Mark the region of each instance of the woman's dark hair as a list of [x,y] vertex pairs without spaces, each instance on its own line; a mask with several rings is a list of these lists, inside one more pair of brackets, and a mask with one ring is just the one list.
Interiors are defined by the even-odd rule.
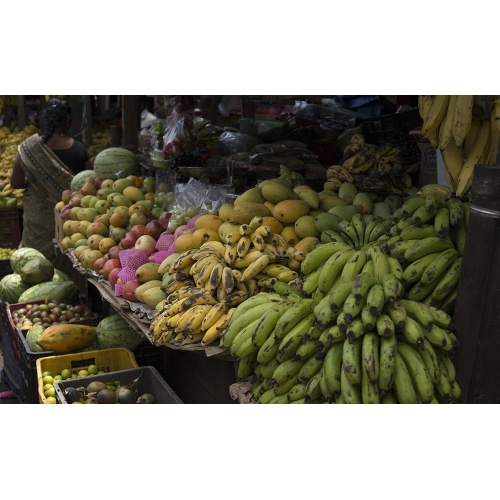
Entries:
[[58,126],[63,125],[69,120],[71,120],[71,109],[68,103],[64,100],[57,98],[50,98],[41,113],[41,124],[42,134],[41,139],[44,144],[50,138]]

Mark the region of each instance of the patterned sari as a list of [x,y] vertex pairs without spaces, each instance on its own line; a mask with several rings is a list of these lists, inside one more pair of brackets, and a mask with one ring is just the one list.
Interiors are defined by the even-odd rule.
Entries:
[[22,246],[31,247],[40,251],[50,260],[54,260],[55,256],[53,239],[55,234],[54,205],[61,200],[62,190],[69,189],[73,174],[43,142],[38,134],[34,134],[25,140],[18,149],[20,155],[22,168],[27,180],[27,187],[24,194],[23,204],[24,208]]

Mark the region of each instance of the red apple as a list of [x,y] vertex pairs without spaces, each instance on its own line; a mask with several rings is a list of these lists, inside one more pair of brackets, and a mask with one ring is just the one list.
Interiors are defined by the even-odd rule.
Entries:
[[129,232],[126,235],[120,242],[119,245],[120,245],[122,249],[127,249],[134,248],[135,245],[138,238],[134,235]]
[[120,248],[117,246],[113,246],[109,251],[107,255],[108,255],[108,259],[118,259],[119,257]]
[[73,191],[69,189],[65,189],[67,190],[63,190],[62,193],[61,200],[66,204],[68,204],[70,200],[73,193]]
[[122,294],[123,298],[129,301],[134,302],[138,302],[138,300],[135,295],[135,289],[142,284],[140,281],[136,280],[129,280],[123,285],[122,290]]
[[108,260],[108,259],[107,255],[104,255],[104,256],[95,260],[93,268],[96,273],[99,274],[100,274],[102,269],[104,265]]
[[67,205],[66,205],[61,209],[60,216],[62,220],[67,220],[71,219],[71,210],[69,206]]
[[119,267],[121,268],[121,263],[119,259],[108,259],[108,260],[103,266],[101,270],[101,274],[107,279],[112,269]]
[[134,247],[143,251],[148,257],[156,251],[155,247],[157,240],[151,236],[146,234],[139,237],[136,242]]
[[156,239],[157,241],[160,236],[165,230],[165,229],[163,225],[159,220],[154,219],[152,220],[146,224],[144,234],[147,235],[151,236]]
[[118,275],[120,272],[122,268],[121,267],[118,267],[114,268],[110,271],[108,276],[108,280],[111,286],[114,288],[115,284],[117,284],[118,279]]
[[130,229],[129,233],[130,233],[137,236],[137,238],[145,234],[145,230],[146,226],[142,224],[137,224],[133,226]]
[[161,221],[162,226],[166,229],[167,228],[172,215],[172,213],[167,212],[163,212],[158,219],[160,223]]
[[101,176],[99,176],[95,178],[94,182],[94,186],[98,191],[101,187],[101,185],[103,181],[105,178]]

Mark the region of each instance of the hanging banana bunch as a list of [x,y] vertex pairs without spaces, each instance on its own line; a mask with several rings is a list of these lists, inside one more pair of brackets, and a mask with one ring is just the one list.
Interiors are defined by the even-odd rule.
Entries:
[[467,96],[421,95],[418,100],[419,113],[423,120],[422,133],[426,135],[433,147],[439,148],[443,156],[447,181],[453,193],[459,198],[467,195],[471,187],[475,164],[496,165],[498,146],[500,134],[500,96]]

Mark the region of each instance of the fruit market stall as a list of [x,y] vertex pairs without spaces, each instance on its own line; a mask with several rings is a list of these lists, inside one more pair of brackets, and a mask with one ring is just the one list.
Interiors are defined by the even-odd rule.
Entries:
[[[261,179],[231,198],[210,183],[199,189],[198,180],[188,181],[179,192],[176,182],[160,186],[156,176],[140,176],[138,158],[113,147],[96,156],[96,169],[76,178],[55,208],[56,247],[73,271],[87,282],[89,293],[110,307],[99,320],[108,343],[132,339],[131,349],[145,343],[163,358],[158,370],[183,402],[332,403],[467,403],[470,374],[471,351],[462,349],[471,342],[457,323],[456,304],[471,291],[459,286],[472,246],[466,238],[475,209],[473,175],[475,165],[497,165],[499,101],[492,100],[489,116],[473,118],[471,96],[420,96],[419,107],[423,126],[416,132],[442,150],[447,183],[420,183],[415,144],[395,133],[371,142],[359,130],[351,134],[338,161],[325,169],[325,178],[319,190],[309,185],[303,174],[282,163],[274,175]],[[30,265],[29,259],[3,286],[9,303],[22,297]],[[460,373],[456,359],[465,359],[469,374]],[[45,272],[39,261],[34,267],[37,273]]]

